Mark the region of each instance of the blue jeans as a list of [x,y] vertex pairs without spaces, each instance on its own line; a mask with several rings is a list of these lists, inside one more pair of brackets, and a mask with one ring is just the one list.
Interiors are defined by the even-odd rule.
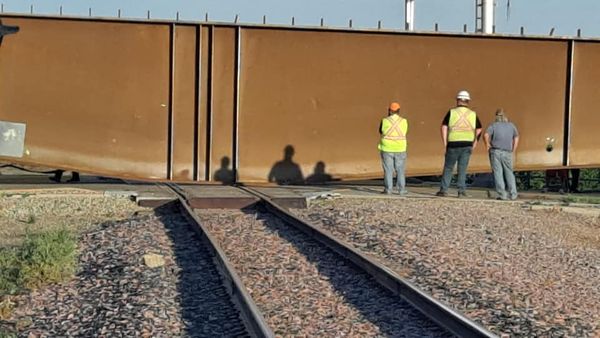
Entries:
[[454,166],[458,163],[457,167],[458,174],[457,185],[459,193],[464,193],[466,189],[466,174],[469,161],[472,151],[472,146],[466,147],[446,148],[445,159],[443,173],[440,190],[442,192],[446,192],[449,188],[453,174]]
[[382,164],[384,172],[384,176],[385,192],[390,193],[392,192],[394,170],[396,172],[397,180],[396,184],[399,193],[406,193],[405,173],[406,152],[380,152],[382,160]]
[[515,176],[513,170],[512,152],[498,149],[491,149],[489,153],[490,161],[494,177],[496,191],[501,199],[505,199],[509,198],[513,200],[517,198],[517,192]]

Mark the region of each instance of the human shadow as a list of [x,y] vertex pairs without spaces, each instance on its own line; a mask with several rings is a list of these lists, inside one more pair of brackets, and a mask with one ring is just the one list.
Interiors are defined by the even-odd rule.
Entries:
[[374,278],[319,242],[293,227],[277,220],[261,206],[243,209],[244,213],[255,214],[257,220],[262,220],[268,230],[279,235],[283,239],[294,246],[309,262],[317,268],[321,278],[330,282],[337,294],[342,295],[347,303],[359,312],[361,316],[379,328],[382,336],[393,337],[401,337],[420,336],[415,332],[428,332],[425,336],[436,337],[451,337],[453,336],[423,315],[402,298],[388,290],[376,282]]
[[213,176],[215,181],[220,182],[224,185],[234,184],[235,180],[233,170],[229,168],[231,162],[229,157],[225,156],[221,158],[221,167],[215,172]]
[[[187,337],[215,337],[238,336],[246,331],[238,311],[228,295],[227,290],[217,268],[212,259],[212,254],[207,248],[199,234],[189,226],[189,221],[180,212],[179,206],[175,203],[169,203],[155,209],[154,212],[164,225],[171,241],[177,267],[177,284],[178,298],[182,321],[185,325],[183,335]],[[227,318],[227,325],[222,325],[224,317]],[[221,321],[216,321],[217,317]]]
[[276,162],[271,169],[268,175],[268,181],[277,183],[279,185],[299,185],[304,183],[304,178],[300,166],[292,160],[295,153],[295,148],[291,145],[287,145],[284,149],[284,156],[283,160]]
[[317,162],[314,168],[313,174],[307,177],[306,182],[308,184],[321,184],[329,182],[334,181],[333,177],[330,174],[326,173],[326,166],[324,162],[322,161],[318,161],[320,162]]

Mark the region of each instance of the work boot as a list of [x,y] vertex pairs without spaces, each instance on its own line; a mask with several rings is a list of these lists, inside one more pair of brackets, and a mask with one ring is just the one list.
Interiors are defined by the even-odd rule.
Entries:
[[446,197],[448,196],[447,192],[443,191],[440,190],[440,192],[439,190],[436,194],[436,196],[441,197]]

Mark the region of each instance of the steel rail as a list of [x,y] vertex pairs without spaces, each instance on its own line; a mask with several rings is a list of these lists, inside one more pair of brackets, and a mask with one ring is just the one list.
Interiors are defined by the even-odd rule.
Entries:
[[187,194],[175,184],[167,184],[165,185],[177,195],[176,203],[181,211],[185,214],[186,218],[194,224],[193,229],[207,246],[211,252],[221,276],[225,279],[224,284],[229,294],[241,313],[242,319],[249,334],[253,337],[261,338],[266,337],[271,338],[275,336],[261,312],[248,292],[241,279],[214,237],[209,232],[207,228],[202,225],[202,223],[189,204]]
[[422,313],[436,323],[459,337],[498,337],[458,311],[453,309],[432,297],[401,277],[396,273],[379,262],[362,253],[346,242],[337,238],[329,232],[309,222],[300,219],[284,208],[278,205],[267,195],[247,186],[238,186],[238,188],[260,199],[260,203],[270,212],[301,231],[314,238],[353,263],[358,267],[373,277],[376,281],[387,289],[400,296]]

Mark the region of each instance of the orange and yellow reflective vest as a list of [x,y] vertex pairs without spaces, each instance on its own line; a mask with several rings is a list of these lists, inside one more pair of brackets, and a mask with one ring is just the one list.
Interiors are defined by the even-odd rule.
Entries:
[[467,107],[460,106],[462,107],[457,107],[450,110],[450,115],[448,125],[448,142],[473,141],[475,140],[476,121],[476,113]]
[[408,129],[408,121],[396,114],[393,114],[381,120],[381,138],[378,147],[379,150],[385,152],[405,152],[407,148],[407,143],[406,136]]

